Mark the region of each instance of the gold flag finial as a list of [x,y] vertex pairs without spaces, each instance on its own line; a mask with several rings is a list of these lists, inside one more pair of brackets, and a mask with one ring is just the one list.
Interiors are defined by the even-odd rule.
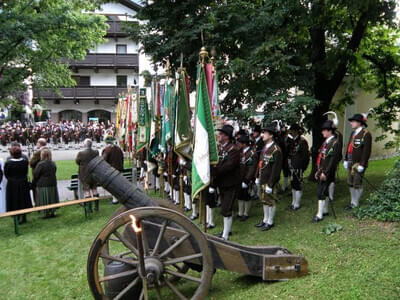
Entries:
[[201,64],[204,66],[206,57],[208,57],[208,53],[205,47],[203,47],[205,46],[201,47],[201,49],[199,53],[200,59]]

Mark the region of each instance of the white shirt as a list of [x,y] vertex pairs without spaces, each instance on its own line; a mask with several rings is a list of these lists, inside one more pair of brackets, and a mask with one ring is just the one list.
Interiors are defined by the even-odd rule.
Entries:
[[245,153],[251,148],[249,146],[247,147],[243,150],[243,153]]
[[327,145],[331,140],[331,138],[332,140],[335,136],[332,135],[332,136],[326,139],[325,142]]
[[364,127],[359,126],[361,127],[357,128],[354,132],[354,135],[358,135],[363,128]]
[[267,150],[269,148],[274,144],[274,141],[271,142],[265,145],[267,146],[265,146]]

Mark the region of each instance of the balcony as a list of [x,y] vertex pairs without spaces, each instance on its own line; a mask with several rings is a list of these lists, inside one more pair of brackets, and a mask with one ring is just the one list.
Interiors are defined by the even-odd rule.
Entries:
[[84,60],[74,60],[68,61],[70,67],[76,71],[79,69],[97,69],[101,68],[116,69],[133,69],[138,71],[138,67],[139,63],[138,58],[138,54],[87,54]]
[[66,99],[70,100],[75,99],[85,100],[86,99],[90,100],[95,99],[103,100],[110,99],[117,99],[119,94],[123,92],[127,93],[127,87],[103,86],[90,86],[88,87],[81,87],[63,88],[59,88],[61,96],[57,95],[53,90],[34,90],[33,97],[36,98],[41,97],[45,99]]
[[127,23],[123,21],[113,21],[110,20],[105,22],[109,25],[109,28],[107,30],[106,37],[124,37],[128,36],[128,33],[124,31],[124,23]]

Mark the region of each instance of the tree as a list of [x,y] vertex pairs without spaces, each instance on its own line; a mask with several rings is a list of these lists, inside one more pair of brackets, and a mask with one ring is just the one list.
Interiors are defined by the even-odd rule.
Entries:
[[84,13],[83,10],[92,11],[99,3],[95,1],[63,0],[20,0],[10,1],[0,0],[0,107],[8,104],[18,91],[25,91],[27,83],[31,82],[34,88],[55,88],[74,85],[75,83],[71,78],[71,74],[66,63],[67,59],[84,59],[88,49],[92,49],[96,44],[101,42],[106,30],[105,17]]
[[[137,16],[144,22],[131,28],[132,35],[137,36],[142,43],[145,52],[153,56],[154,62],[163,62],[168,56],[173,67],[178,65],[180,53],[184,54],[187,70],[195,81],[195,66],[198,59],[197,54],[201,46],[200,32],[204,31],[204,39],[207,46],[216,48],[221,89],[227,93],[222,105],[223,114],[233,114],[245,104],[252,110],[262,107],[267,120],[279,118],[287,122],[298,121],[300,113],[305,113],[306,117],[303,121],[312,132],[313,142],[312,153],[315,160],[322,141],[320,127],[325,118],[323,114],[329,110],[332,103],[332,99],[347,73],[351,70],[350,66],[356,62],[361,44],[369,29],[379,26],[395,27],[394,18],[396,0],[367,0],[363,1],[343,0],[315,0],[311,1],[285,0],[216,1],[206,0],[180,1],[158,0],[144,6]],[[302,91],[300,98],[295,91]]]

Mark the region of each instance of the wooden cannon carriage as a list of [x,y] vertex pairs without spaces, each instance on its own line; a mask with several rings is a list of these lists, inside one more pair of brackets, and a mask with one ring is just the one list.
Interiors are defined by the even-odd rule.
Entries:
[[89,286],[95,299],[204,299],[208,293],[215,269],[223,269],[261,278],[266,281],[281,280],[302,276],[308,273],[308,265],[305,258],[292,254],[285,248],[278,246],[246,246],[226,241],[204,233],[188,218],[167,201],[152,199],[143,193],[138,187],[133,185],[100,157],[96,157],[89,164],[89,171],[97,181],[123,204],[114,214],[93,242],[88,259],[87,267]]

